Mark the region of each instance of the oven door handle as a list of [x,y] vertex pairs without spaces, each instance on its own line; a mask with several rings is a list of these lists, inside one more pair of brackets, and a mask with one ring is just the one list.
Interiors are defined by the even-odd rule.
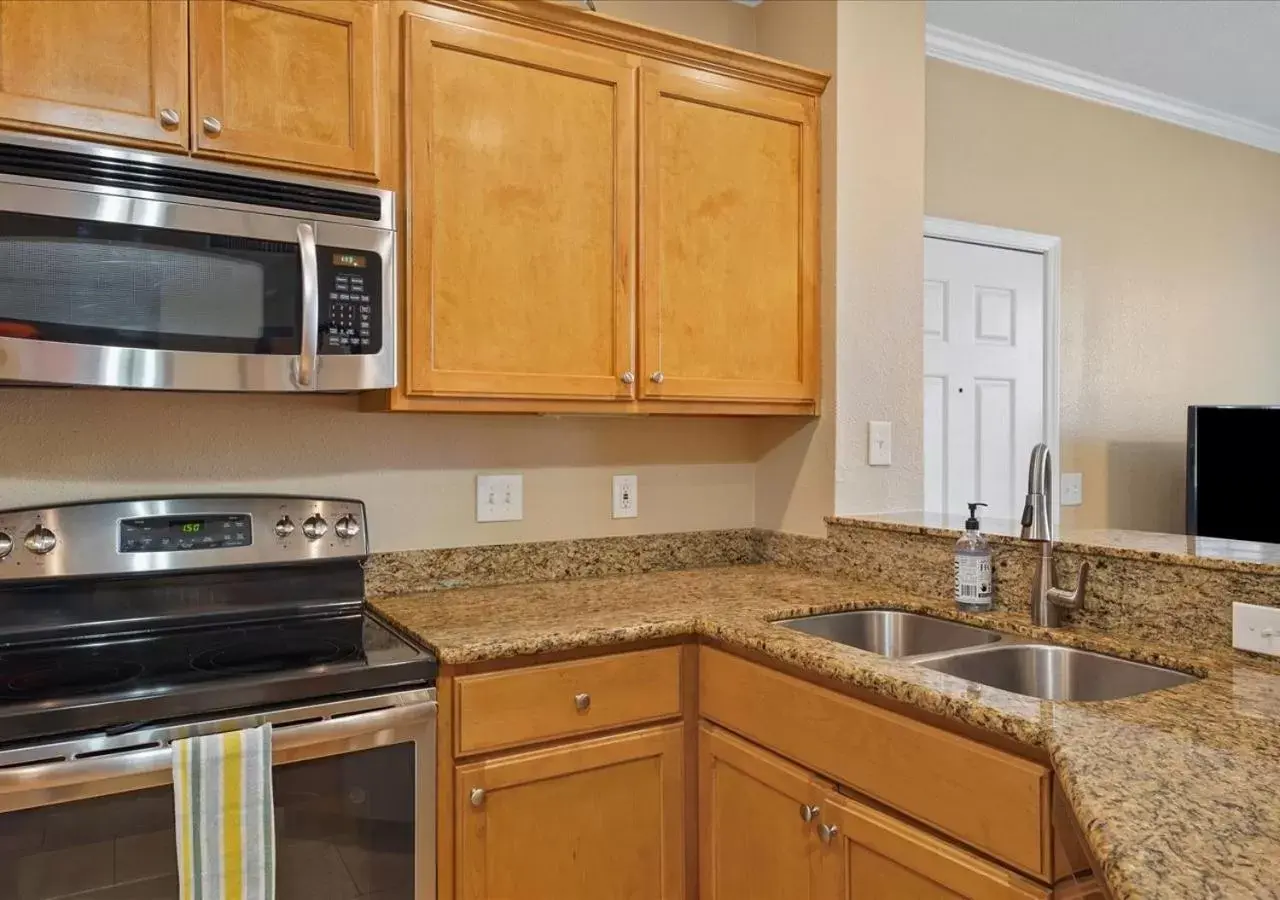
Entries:
[[[38,793],[45,803],[100,796],[104,791],[90,785],[113,780],[128,779],[130,789],[164,785],[171,782],[172,747],[165,745],[79,759],[19,765],[0,771],[0,811],[24,806],[16,795]],[[294,725],[285,724],[272,729],[273,758],[294,756],[292,752],[317,744],[330,744],[363,736],[376,746],[393,743],[385,732],[434,718],[438,705],[433,701],[388,708]],[[264,715],[258,725],[269,720]]]
[[301,389],[314,389],[315,385],[319,336],[319,283],[317,250],[314,227],[311,223],[303,222],[296,226],[301,256],[301,284],[302,318],[301,351],[295,362],[294,382]]

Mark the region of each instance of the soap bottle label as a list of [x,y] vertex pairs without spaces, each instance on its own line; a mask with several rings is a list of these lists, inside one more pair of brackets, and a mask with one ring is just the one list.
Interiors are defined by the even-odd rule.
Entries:
[[958,552],[955,557],[955,601],[959,604],[989,608],[991,601],[991,564],[990,555],[984,554],[967,555]]

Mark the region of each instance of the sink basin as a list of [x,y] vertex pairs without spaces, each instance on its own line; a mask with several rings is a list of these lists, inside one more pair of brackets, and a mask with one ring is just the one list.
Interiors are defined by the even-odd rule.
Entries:
[[1124,660],[1087,651],[1051,645],[1015,644],[973,651],[919,662],[920,666],[1013,693],[1048,700],[1073,701],[1099,701],[1116,699],[1168,688],[1194,681],[1194,676],[1171,670]]
[[855,610],[786,620],[777,623],[789,628],[892,658],[920,655],[980,646],[1001,640],[1001,634],[984,629],[906,612],[890,610]]

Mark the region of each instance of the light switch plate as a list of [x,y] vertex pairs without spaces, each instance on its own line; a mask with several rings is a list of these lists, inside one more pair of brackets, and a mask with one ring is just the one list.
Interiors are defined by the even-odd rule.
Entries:
[[1081,506],[1083,501],[1083,473],[1062,473],[1060,483],[1060,501],[1062,506]]
[[1280,657],[1280,608],[1234,602],[1233,607],[1233,646],[1237,649],[1263,654]]
[[892,423],[887,421],[869,421],[868,426],[868,464],[872,466],[891,466],[892,448]]
[[633,474],[613,475],[612,486],[612,518],[617,519],[638,517],[638,477]]
[[522,474],[500,474],[498,475],[478,475],[476,481],[476,521],[481,522],[515,521],[523,519],[522,486]]

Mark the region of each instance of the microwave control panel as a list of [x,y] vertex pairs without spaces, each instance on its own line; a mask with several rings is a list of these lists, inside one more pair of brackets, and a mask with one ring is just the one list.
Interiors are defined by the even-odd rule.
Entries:
[[319,334],[319,353],[326,355],[375,355],[382,349],[382,258],[374,252],[321,246],[317,248],[320,301]]

